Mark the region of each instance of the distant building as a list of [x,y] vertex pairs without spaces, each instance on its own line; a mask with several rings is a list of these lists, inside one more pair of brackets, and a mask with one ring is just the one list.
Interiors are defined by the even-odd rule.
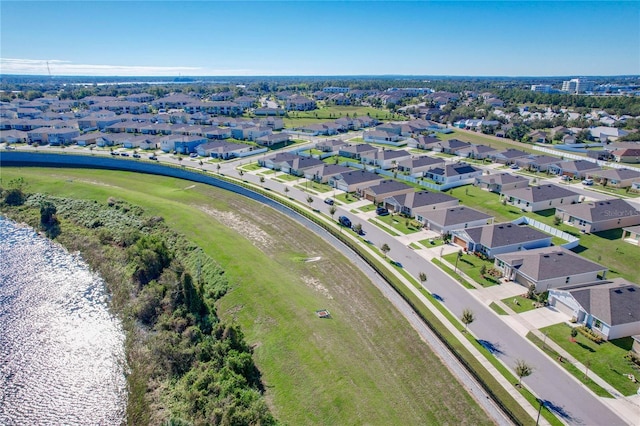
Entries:
[[564,92],[567,92],[575,94],[589,92],[593,91],[594,86],[594,82],[582,79],[577,78],[566,81],[563,81],[562,88],[561,90]]
[[551,85],[543,84],[537,84],[535,85],[531,85],[531,91],[543,93],[552,93],[553,89],[552,89]]

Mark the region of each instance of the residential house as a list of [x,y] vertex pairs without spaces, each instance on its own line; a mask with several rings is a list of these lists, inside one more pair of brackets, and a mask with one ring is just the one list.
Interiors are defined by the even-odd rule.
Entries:
[[505,279],[518,283],[527,288],[534,284],[537,293],[568,285],[581,284],[597,281],[605,276],[607,268],[584,258],[560,246],[553,246],[531,250],[499,254],[495,255],[495,265],[502,273]]
[[457,139],[450,139],[448,140],[444,140],[437,143],[433,145],[433,151],[440,152],[448,154],[456,154],[460,150],[467,148],[469,148],[472,144],[469,142],[462,141]]
[[609,281],[582,284],[550,290],[549,295],[549,302],[559,310],[567,313],[579,323],[586,326],[607,340],[617,339],[640,334],[640,288],[635,284],[621,278],[615,278]]
[[627,227],[623,228],[622,240],[633,245],[640,246],[640,226],[634,226],[632,227]]
[[457,163],[453,164],[447,164],[443,167],[434,167],[428,170],[424,173],[424,177],[432,180],[438,184],[447,185],[456,184],[456,186],[473,183],[475,178],[482,174],[482,170],[480,169],[465,163]]
[[562,143],[565,144],[576,144],[577,142],[576,136],[571,134],[567,134],[562,137]]
[[383,130],[372,130],[363,132],[363,138],[365,142],[382,143],[393,143],[401,141],[404,138],[398,134],[393,133]]
[[386,180],[383,180],[374,185],[363,189],[362,192],[362,196],[366,199],[375,203],[378,203],[391,197],[415,192],[414,188],[402,182],[390,179]]
[[640,163],[640,149],[632,148],[625,148],[621,149],[612,151],[612,155],[614,156],[614,160],[617,162],[627,163],[631,163],[635,164]]
[[552,173],[560,175],[565,175],[575,179],[583,179],[588,177],[597,172],[601,171],[601,167],[597,163],[585,160],[570,160],[566,161],[562,161],[553,165],[549,165],[548,170]]
[[314,100],[298,95],[294,95],[286,99],[286,104],[285,106],[286,110],[303,111],[307,111],[316,109],[316,103]]
[[407,145],[420,149],[429,150],[433,150],[435,145],[442,141],[438,138],[433,136],[427,136],[421,135],[412,139],[416,142],[411,142]]
[[227,139],[232,137],[232,132],[230,128],[214,127],[210,127],[202,129],[202,135],[209,139],[220,140]]
[[286,114],[286,110],[279,108],[257,108],[253,110],[255,116],[283,116]]
[[485,145],[479,145],[473,144],[468,147],[461,149],[456,152],[456,155],[467,158],[482,160],[486,159],[491,157],[489,156],[498,152],[495,148]]
[[131,148],[148,149],[153,149],[157,148],[157,141],[155,136],[149,136],[142,135],[136,136],[131,137],[127,140],[123,141],[123,147],[131,149]]
[[4,142],[9,144],[14,143],[23,143],[28,141],[28,133],[23,131],[10,129],[12,130],[0,130],[0,143]]
[[577,203],[580,196],[579,194],[563,187],[552,184],[545,184],[547,185],[532,186],[503,191],[500,197],[508,203],[525,211],[534,212],[555,208]]
[[420,177],[424,176],[424,173],[430,169],[437,167],[444,167],[445,163],[445,159],[422,155],[424,156],[414,157],[398,161],[397,166],[397,170],[400,172],[407,173],[413,177]]
[[374,152],[365,153],[361,155],[361,160],[366,164],[375,166],[382,169],[387,170],[394,168],[401,161],[411,158],[411,153],[403,150],[386,150],[385,149]]
[[339,153],[339,149],[347,145],[345,141],[337,139],[331,139],[327,140],[322,140],[316,144],[316,149],[325,153],[330,153],[337,154]]
[[486,190],[500,194],[505,191],[512,190],[518,188],[529,187],[529,179],[523,176],[509,173],[500,173],[496,174],[482,175],[475,178],[474,185]]
[[489,157],[492,161],[507,165],[513,164],[518,160],[530,156],[530,154],[524,151],[516,149],[507,149],[507,150],[489,154]]
[[290,135],[286,133],[281,132],[277,133],[273,133],[258,137],[255,141],[259,144],[263,146],[272,146],[278,144],[282,144],[290,141]]
[[171,94],[161,98],[152,101],[151,104],[155,107],[161,109],[174,109],[181,108],[190,103],[194,102],[197,98],[191,96],[179,93]]
[[280,152],[272,156],[268,157],[262,160],[258,161],[259,165],[274,170],[280,170],[280,165],[284,162],[292,160],[299,157],[298,155],[288,152]]
[[339,174],[330,178],[328,182],[331,187],[348,192],[359,192],[363,189],[375,185],[384,179],[375,173],[374,173],[363,170],[358,170]]
[[595,201],[557,207],[556,213],[563,221],[588,233],[597,232],[613,229],[632,226],[640,224],[640,211],[633,205],[624,200],[617,198]]
[[555,157],[544,155],[531,155],[522,158],[518,158],[515,160],[515,164],[522,168],[528,169],[532,171],[542,172],[547,171],[550,165],[555,165],[561,161],[560,159]]
[[27,132],[28,138],[28,143],[48,144],[53,146],[60,145],[66,145],[71,144],[73,139],[79,135],[79,131],[77,129],[69,128],[58,128],[42,127]]
[[316,175],[312,177],[312,180],[322,183],[328,183],[329,179],[340,174],[345,173],[352,171],[353,170],[345,166],[334,164],[330,164],[324,163],[324,166],[316,171]]
[[627,131],[616,127],[598,126],[589,129],[591,136],[595,139],[600,141],[604,143],[610,142],[614,142],[623,136],[626,136],[630,133]]
[[477,210],[466,206],[456,206],[452,207],[439,208],[422,212],[421,211],[419,220],[424,223],[425,227],[430,230],[438,232],[442,234],[447,234],[456,229],[463,229],[481,226],[493,223],[493,217]]
[[525,250],[530,250],[538,248],[547,247],[551,245],[552,236],[526,225],[518,225],[511,223],[498,223],[478,227],[455,230],[451,231],[452,237],[452,242],[460,246],[468,252],[477,252],[486,256],[491,259],[500,254]]
[[459,202],[458,199],[444,193],[439,192],[421,191],[413,191],[407,193],[391,197],[384,199],[385,206],[396,213],[401,213],[410,217],[414,217],[420,222],[425,223],[424,214],[429,211],[437,209],[457,206]]
[[609,169],[607,170],[601,170],[592,174],[592,178],[602,185],[618,188],[630,188],[633,182],[640,180],[640,172],[629,169]]
[[198,136],[172,135],[168,135],[159,139],[161,151],[167,152],[176,151],[183,154],[195,153],[197,146],[207,142],[206,138]]
[[325,163],[318,159],[306,157],[297,156],[294,158],[282,161],[278,165],[279,170],[295,176],[304,176],[308,173],[311,178],[322,169]]
[[528,135],[533,143],[544,143],[551,142],[551,140],[548,136],[546,132],[538,130],[537,130],[530,132],[529,135]]
[[353,159],[359,161],[363,155],[369,155],[378,151],[378,148],[368,144],[356,144],[352,145],[347,145],[339,148],[338,152],[340,156]]

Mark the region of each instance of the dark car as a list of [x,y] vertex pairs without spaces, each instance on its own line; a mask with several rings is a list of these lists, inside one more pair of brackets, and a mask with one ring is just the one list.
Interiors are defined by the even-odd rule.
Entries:
[[376,210],[376,214],[382,216],[389,215],[389,210],[383,207],[378,207]]
[[140,158],[142,157],[138,154],[133,154],[133,158]]
[[157,162],[158,158],[154,155],[150,155],[148,158],[151,160],[156,160]]
[[334,200],[331,198],[327,198],[324,200],[324,204],[325,203],[329,205],[334,205]]
[[345,216],[340,216],[338,220],[340,224],[346,227],[351,228],[352,224],[349,218]]
[[116,152],[112,151],[109,153],[113,156],[117,156],[119,154]]
[[119,154],[124,157],[129,157],[129,154],[125,152]]

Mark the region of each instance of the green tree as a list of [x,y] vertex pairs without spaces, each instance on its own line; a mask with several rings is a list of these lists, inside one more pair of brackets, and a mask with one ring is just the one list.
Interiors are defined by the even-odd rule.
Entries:
[[519,359],[517,360],[516,361],[515,368],[515,372],[519,379],[518,386],[521,386],[522,380],[523,377],[527,377],[529,376],[533,373],[533,369],[526,361]]
[[385,258],[390,250],[391,250],[387,243],[384,243],[381,247],[381,251],[382,251]]
[[309,205],[310,209],[311,208],[311,204],[312,204],[314,200],[313,197],[309,196],[307,196],[306,200]]
[[331,205],[333,206],[330,206],[329,211],[331,217],[333,220],[333,217],[337,210],[335,206]]
[[457,273],[457,269],[458,261],[462,258],[463,254],[462,250],[459,250],[456,257],[456,261],[454,271],[455,272]]
[[57,210],[56,206],[52,203],[48,201],[43,201],[40,205],[40,222],[44,227],[52,225],[57,222],[56,214]]
[[465,330],[468,329],[468,325],[472,323],[475,319],[475,317],[473,313],[469,308],[465,308],[462,313],[461,318],[462,323],[465,325]]
[[419,278],[422,283],[423,281],[423,283],[427,281],[427,277],[426,273],[422,272],[419,273]]

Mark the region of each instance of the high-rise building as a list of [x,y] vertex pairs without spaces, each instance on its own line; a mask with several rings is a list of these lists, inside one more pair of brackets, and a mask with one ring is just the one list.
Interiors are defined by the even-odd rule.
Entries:
[[588,92],[592,91],[594,87],[594,82],[579,78],[575,78],[567,81],[563,81],[562,87],[561,91],[572,93],[574,94]]
[[531,85],[531,91],[545,93],[551,93],[553,90],[551,85],[545,84],[538,84],[534,85]]

